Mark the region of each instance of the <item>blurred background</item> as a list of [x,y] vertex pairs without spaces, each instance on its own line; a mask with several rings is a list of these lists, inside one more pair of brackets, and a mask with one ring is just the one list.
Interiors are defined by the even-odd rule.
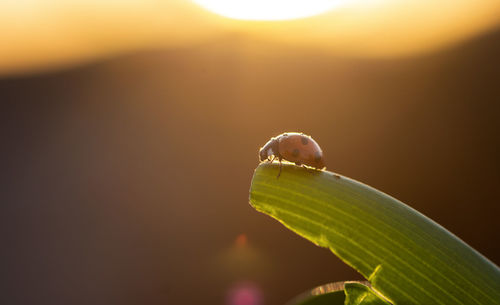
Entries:
[[223,1],[137,0],[111,1],[3,0],[0,4],[0,132],[1,148],[0,201],[2,304],[214,304],[245,305],[282,304],[307,289],[330,282],[363,278],[325,249],[314,246],[248,205],[248,192],[254,168],[258,165],[258,149],[271,137],[286,131],[300,131],[313,136],[323,148],[328,169],[361,181],[394,196],[443,225],[494,262],[500,263],[500,249],[498,245],[500,188],[500,3],[496,1],[429,1],[361,0],[327,1],[313,10],[310,1],[297,1],[290,5],[263,8],[243,0],[233,8]]

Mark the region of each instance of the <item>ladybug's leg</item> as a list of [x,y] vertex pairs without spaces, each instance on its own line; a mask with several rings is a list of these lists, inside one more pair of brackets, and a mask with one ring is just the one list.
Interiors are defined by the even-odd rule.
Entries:
[[277,176],[277,180],[279,178],[281,173],[282,167],[282,158],[280,157],[278,158],[279,162],[279,172]]
[[275,159],[276,158],[273,154],[271,158],[270,156],[268,159],[270,162],[271,164]]

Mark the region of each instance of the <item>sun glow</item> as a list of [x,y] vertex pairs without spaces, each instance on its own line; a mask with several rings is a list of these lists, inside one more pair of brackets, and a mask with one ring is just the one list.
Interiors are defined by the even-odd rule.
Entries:
[[302,18],[316,15],[330,10],[341,4],[344,0],[192,0],[201,6],[217,14],[234,19],[249,20],[282,20]]
[[[102,57],[145,49],[168,48],[202,48],[201,44],[212,40],[214,45],[227,43],[228,51],[241,47],[245,54],[263,54],[272,46],[277,48],[286,46],[292,49],[326,52],[335,56],[403,56],[429,52],[453,45],[485,32],[495,30],[500,26],[500,0],[477,1],[463,0],[242,0],[106,0],[0,0],[0,77],[4,74],[53,69],[79,64]],[[245,20],[260,20],[251,23]]]

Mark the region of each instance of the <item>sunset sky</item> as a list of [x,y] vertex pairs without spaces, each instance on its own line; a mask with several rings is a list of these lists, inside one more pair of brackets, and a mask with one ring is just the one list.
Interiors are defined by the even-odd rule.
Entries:
[[[471,37],[475,34],[486,31],[500,22],[500,2],[491,0],[480,1],[452,0],[433,1],[429,0],[335,0],[299,1],[281,1],[269,2],[268,9],[263,9],[262,1],[246,1],[198,0],[204,7],[188,0],[170,0],[166,1],[148,0],[101,1],[93,0],[7,0],[0,2],[0,34],[2,38],[0,52],[0,74],[49,69],[65,66],[98,58],[146,49],[171,48],[194,45],[229,35],[241,35],[250,40],[280,41],[294,47],[316,48],[328,53],[344,56],[396,56],[413,54],[444,47]],[[286,19],[279,21],[263,21],[258,19]],[[300,7],[310,2],[311,6]]]

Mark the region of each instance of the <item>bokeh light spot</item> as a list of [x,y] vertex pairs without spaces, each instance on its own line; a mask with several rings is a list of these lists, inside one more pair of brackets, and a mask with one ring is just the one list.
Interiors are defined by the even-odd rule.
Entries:
[[261,290],[254,283],[248,282],[240,282],[231,287],[228,293],[227,298],[226,305],[263,305],[263,298]]
[[247,238],[246,234],[242,233],[243,234],[238,235],[236,239],[235,240],[235,246],[239,248],[244,247],[246,246],[248,242],[248,238]]

